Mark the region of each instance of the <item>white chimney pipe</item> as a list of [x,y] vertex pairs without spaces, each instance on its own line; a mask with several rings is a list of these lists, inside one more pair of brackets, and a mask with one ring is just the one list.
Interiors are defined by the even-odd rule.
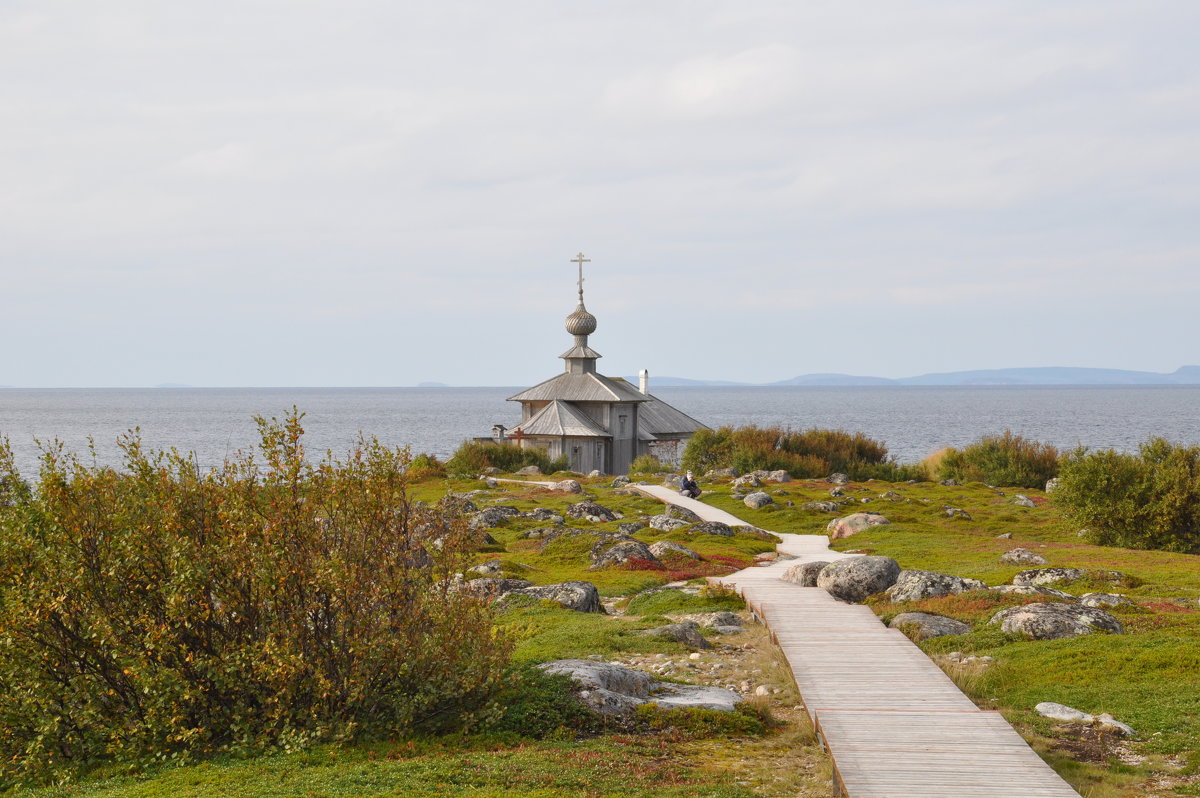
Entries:
[[643,369],[639,372],[640,386],[640,392],[644,394],[648,394],[649,373],[647,369]]

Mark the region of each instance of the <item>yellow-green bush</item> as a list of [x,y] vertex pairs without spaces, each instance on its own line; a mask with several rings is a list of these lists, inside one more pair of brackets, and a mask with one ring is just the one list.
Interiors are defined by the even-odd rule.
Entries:
[[945,450],[937,466],[940,479],[953,479],[963,482],[976,481],[998,486],[1010,486],[1040,488],[1058,473],[1060,453],[1055,447],[1022,437],[1007,430],[1001,435],[985,436],[978,441],[960,450],[954,449]]
[[466,477],[476,477],[487,468],[493,467],[507,473],[514,472],[526,466],[537,465],[545,475],[567,468],[567,458],[564,456],[551,460],[546,452],[537,448],[525,448],[514,445],[489,442],[465,441],[444,466],[446,471],[453,476]]
[[1138,455],[1106,450],[1092,452],[1082,447],[1064,458],[1054,499],[1071,519],[1088,529],[1091,539],[1097,543],[1134,548],[1200,553],[1200,447],[1175,445],[1159,437],[1142,444]]
[[36,486],[21,481],[6,447],[0,447],[0,479],[8,494],[0,504],[0,783],[60,778],[104,761],[128,764],[181,760],[222,750],[237,753],[295,748],[314,742],[391,735],[406,729],[470,723],[484,707],[506,664],[510,645],[493,633],[489,608],[448,588],[472,541],[463,523],[409,501],[406,489],[408,453],[363,440],[345,459],[308,463],[302,444],[301,414],[295,412],[281,422],[260,420],[260,456],[242,455],[207,473],[178,453],[145,452],[134,434],[124,440],[124,470],[84,464],[58,448],[46,452]]

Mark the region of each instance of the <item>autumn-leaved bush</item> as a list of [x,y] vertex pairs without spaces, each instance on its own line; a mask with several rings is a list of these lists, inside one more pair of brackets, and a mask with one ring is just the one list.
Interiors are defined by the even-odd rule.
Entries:
[[17,475],[8,446],[0,447],[0,733],[0,787],[16,782],[65,778],[103,761],[135,766],[212,754],[294,749],[313,742],[389,736],[414,728],[460,727],[482,718],[507,663],[509,644],[493,632],[489,607],[449,588],[475,535],[460,522],[408,500],[408,453],[363,440],[342,460],[307,461],[302,443],[301,413],[294,412],[282,421],[260,419],[261,455],[241,454],[214,470],[204,472],[187,456],[145,450],[134,433],[122,441],[126,461],[121,471],[81,462],[58,447],[47,450],[35,485]]
[[1091,539],[1099,544],[1200,554],[1200,447],[1177,445],[1155,437],[1143,444],[1136,455],[1112,450],[1091,451],[1081,447],[1064,458],[1053,497],[1070,519],[1087,528]]
[[835,472],[847,473],[853,479],[877,478],[898,481],[919,477],[916,467],[899,465],[889,457],[886,446],[860,433],[816,428],[801,431],[776,427],[760,427],[752,425],[737,428],[726,426],[715,430],[701,429],[689,439],[682,460],[683,467],[701,474],[714,468],[735,468],[740,474],[758,470],[785,470],[796,477],[823,477]]
[[531,465],[538,466],[544,475],[567,469],[567,457],[560,457],[552,460],[544,450],[537,448],[525,448],[515,445],[490,442],[465,441],[445,465],[445,469],[451,476],[474,478],[490,467],[498,469],[503,472],[510,473]]
[[940,459],[937,464],[938,476],[942,479],[953,479],[963,482],[976,481],[998,486],[1040,488],[1058,473],[1060,454],[1055,447],[1022,437],[1007,430],[1002,434],[986,436],[962,449],[949,449],[939,453]]

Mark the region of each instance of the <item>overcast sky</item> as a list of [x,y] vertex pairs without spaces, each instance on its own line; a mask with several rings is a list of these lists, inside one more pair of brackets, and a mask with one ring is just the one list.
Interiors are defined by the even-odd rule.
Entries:
[[600,320],[592,341],[603,371],[766,382],[817,371],[896,377],[958,369],[1056,365],[1168,370],[1199,361],[1196,306],[1200,295],[1200,4],[1194,0],[715,2],[226,2],[0,0],[0,332],[0,383],[19,386],[270,385],[526,385],[554,375],[570,342],[562,323],[575,304],[575,252],[588,255],[587,306]]

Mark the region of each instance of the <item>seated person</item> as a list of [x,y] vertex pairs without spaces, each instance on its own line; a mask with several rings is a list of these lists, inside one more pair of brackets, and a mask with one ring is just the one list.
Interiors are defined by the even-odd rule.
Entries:
[[699,497],[701,492],[693,477],[693,472],[689,470],[681,482],[681,488],[680,493],[690,498],[695,499]]

